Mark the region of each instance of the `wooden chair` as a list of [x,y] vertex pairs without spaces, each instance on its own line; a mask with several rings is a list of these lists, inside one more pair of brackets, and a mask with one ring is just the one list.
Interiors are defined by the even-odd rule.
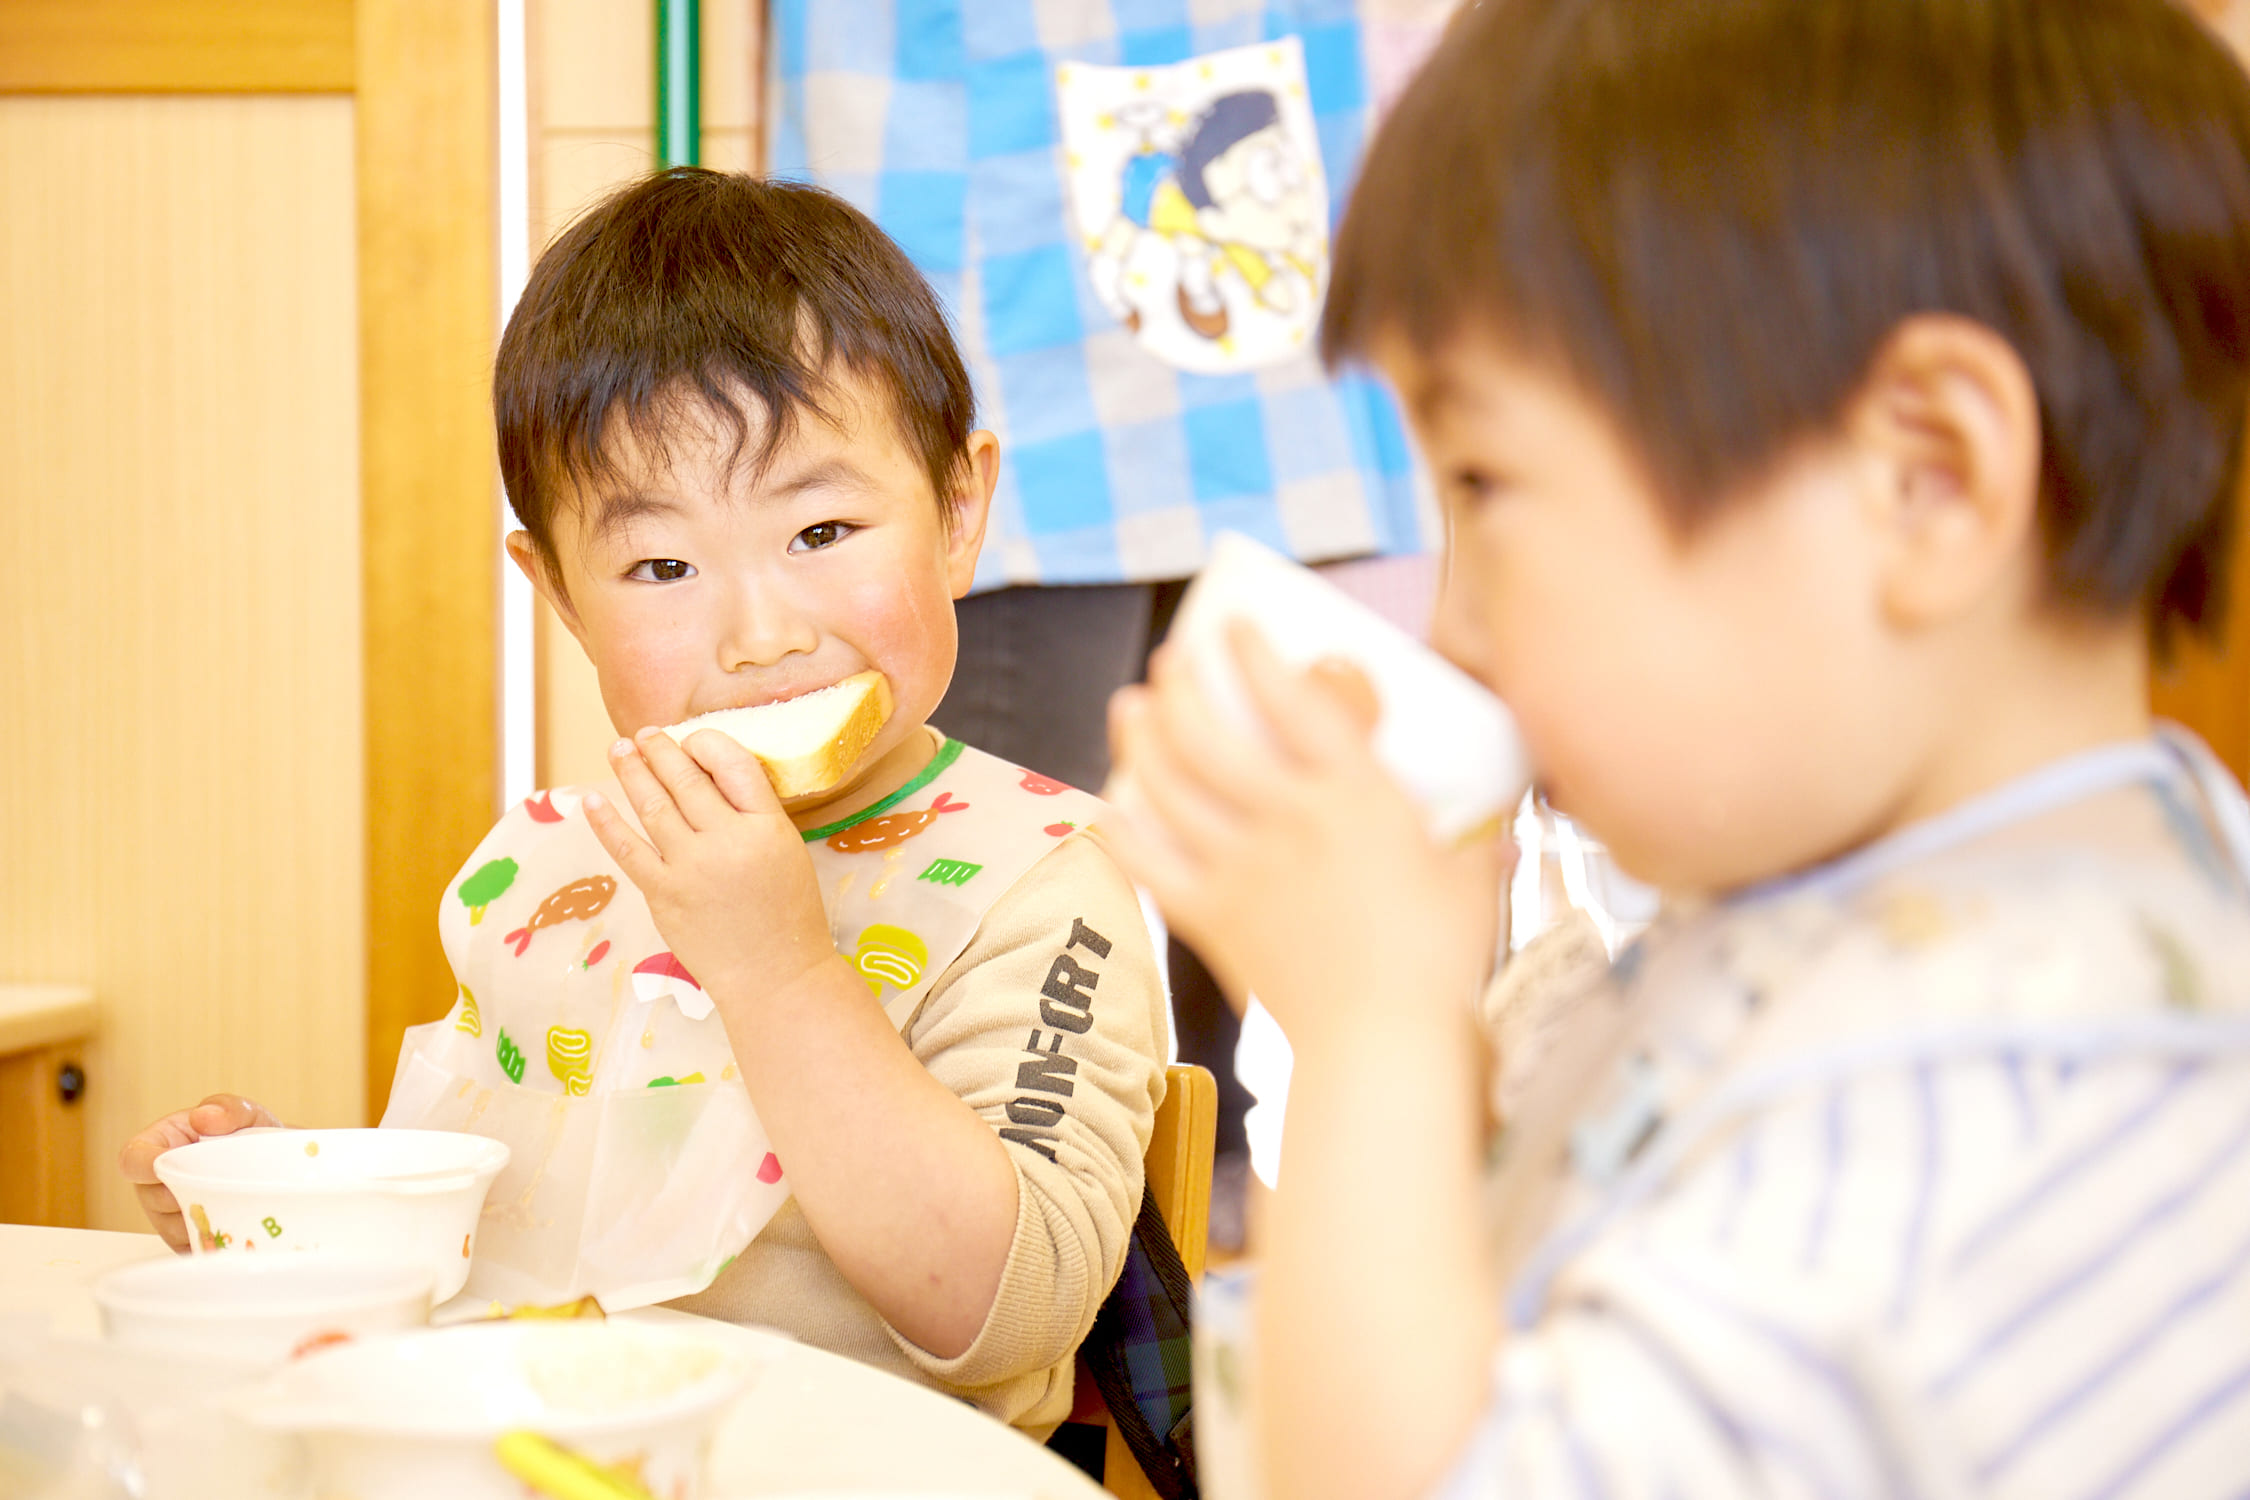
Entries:
[[[1215,1076],[1195,1065],[1172,1065],[1166,1070],[1166,1096],[1158,1109],[1145,1161],[1146,1182],[1191,1279],[1201,1278],[1206,1258],[1218,1102]],[[1104,1489],[1123,1500],[1159,1500],[1115,1425],[1092,1380],[1081,1364],[1071,1422],[1098,1425],[1105,1429]]]

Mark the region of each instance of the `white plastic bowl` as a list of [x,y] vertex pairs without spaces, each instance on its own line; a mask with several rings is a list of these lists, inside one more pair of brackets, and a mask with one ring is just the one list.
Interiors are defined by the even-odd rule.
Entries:
[[510,1155],[505,1144],[466,1133],[396,1129],[252,1130],[207,1139],[165,1152],[154,1163],[156,1173],[187,1214],[197,1255],[223,1250],[332,1250],[411,1260],[432,1270],[436,1301],[452,1297],[466,1282],[484,1196]]
[[427,1324],[435,1275],[426,1263],[332,1252],[274,1256],[169,1257],[127,1265],[102,1277],[93,1288],[106,1336],[115,1343],[148,1350],[277,1364],[302,1351],[359,1336],[408,1330]]
[[519,1500],[525,1491],[494,1457],[494,1441],[504,1432],[528,1428],[600,1464],[625,1467],[653,1494],[669,1500],[691,1500],[701,1492],[708,1450],[725,1407],[747,1388],[755,1365],[724,1332],[613,1320],[483,1323],[357,1342],[296,1360],[243,1400],[240,1413],[260,1427],[298,1433],[305,1438],[317,1493],[349,1493],[356,1500]]

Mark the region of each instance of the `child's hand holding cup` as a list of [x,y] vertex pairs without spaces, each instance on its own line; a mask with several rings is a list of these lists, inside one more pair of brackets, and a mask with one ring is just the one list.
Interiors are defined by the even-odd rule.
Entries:
[[[1510,714],[1491,693],[1410,636],[1314,574],[1244,537],[1225,533],[1187,595],[1147,687],[1122,693],[1113,718],[1117,771],[1105,793],[1118,810],[1113,848],[1230,989],[1320,990],[1340,1001],[1384,992],[1402,956],[1428,972],[1433,992],[1481,980],[1411,951],[1415,932],[1472,932],[1498,924],[1497,875],[1484,867],[1529,777]],[[1285,995],[1264,994],[1286,1025]]]
[[154,1169],[155,1159],[167,1151],[209,1137],[231,1134],[247,1128],[280,1127],[283,1123],[264,1107],[237,1094],[213,1094],[195,1106],[166,1115],[135,1134],[120,1152],[120,1167],[154,1229],[175,1252],[187,1252],[191,1243],[184,1215],[171,1190],[158,1179]]
[[[1318,575],[1238,532],[1218,535],[1209,562],[1186,592],[1169,634],[1168,648],[1184,654],[1211,704],[1244,732],[1260,732],[1259,716],[1235,666],[1227,629],[1235,619],[1253,624],[1285,665],[1309,671],[1372,726],[1375,757],[1425,811],[1431,835],[1443,844],[1459,843],[1505,823],[1530,783],[1530,767],[1512,717],[1497,697],[1431,649]],[[1134,798],[1130,766],[1123,766],[1108,790],[1116,802],[1129,808]]]

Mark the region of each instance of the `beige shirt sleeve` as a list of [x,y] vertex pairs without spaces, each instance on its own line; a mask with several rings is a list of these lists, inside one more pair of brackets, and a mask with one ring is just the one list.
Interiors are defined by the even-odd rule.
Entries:
[[1095,838],[1080,834],[1049,853],[990,909],[973,942],[947,969],[903,1034],[918,1060],[1000,1134],[1016,1167],[1019,1203],[1014,1237],[993,1307],[968,1350],[943,1360],[891,1333],[916,1368],[951,1386],[986,1386],[1067,1365],[1121,1268],[1142,1192],[1143,1161],[1163,1083],[1170,1028],[1162,978],[1135,891]]

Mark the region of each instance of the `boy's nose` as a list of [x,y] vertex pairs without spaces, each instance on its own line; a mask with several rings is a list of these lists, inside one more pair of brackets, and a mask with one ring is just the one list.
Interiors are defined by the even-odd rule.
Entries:
[[722,666],[729,672],[771,665],[792,654],[809,653],[818,646],[819,633],[812,616],[790,597],[785,589],[747,584],[736,591],[719,645]]

